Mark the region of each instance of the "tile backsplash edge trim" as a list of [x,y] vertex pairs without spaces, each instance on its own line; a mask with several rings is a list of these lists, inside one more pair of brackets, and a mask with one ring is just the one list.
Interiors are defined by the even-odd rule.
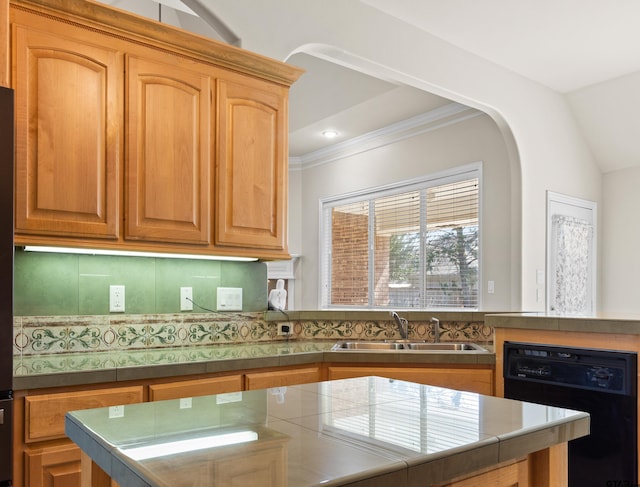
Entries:
[[[68,353],[151,349],[208,345],[278,341],[288,339],[278,334],[278,323],[264,320],[264,313],[198,313],[188,314],[173,314],[65,316],[22,316],[14,318],[13,357]],[[291,322],[292,334],[289,339],[304,340],[367,339],[371,340],[400,339],[397,329],[393,321],[379,320],[297,320]],[[493,330],[481,321],[441,321],[440,328],[442,341],[460,341],[480,343],[493,343]],[[433,341],[435,332],[429,322],[409,322],[409,339]]]

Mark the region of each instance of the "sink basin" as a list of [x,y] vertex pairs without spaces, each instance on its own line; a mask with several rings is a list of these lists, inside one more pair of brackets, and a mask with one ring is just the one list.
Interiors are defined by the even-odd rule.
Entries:
[[345,342],[338,342],[331,350],[368,350],[385,351],[383,350],[395,351],[404,349],[407,343],[393,342],[362,341],[361,341],[349,341]]
[[394,342],[372,341],[343,341],[337,343],[332,347],[332,351],[391,351],[395,352],[400,351],[433,352],[453,351],[454,352],[477,351],[486,352],[487,350],[473,343],[457,342],[447,342],[435,343],[402,341]]
[[442,342],[440,343],[410,343],[406,344],[407,348],[411,350],[419,350],[426,351],[430,350],[437,351],[487,351],[483,348],[473,343],[464,343]]

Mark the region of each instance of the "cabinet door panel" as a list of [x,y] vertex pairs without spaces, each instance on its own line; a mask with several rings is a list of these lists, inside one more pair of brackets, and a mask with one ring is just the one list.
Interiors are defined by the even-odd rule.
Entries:
[[321,376],[319,367],[310,367],[308,368],[293,369],[263,372],[254,372],[245,374],[245,389],[250,390],[262,389],[315,382],[320,380]]
[[158,61],[131,56],[127,60],[128,123],[127,128],[127,222],[125,239],[206,244],[210,242],[210,134],[211,130],[210,77],[187,67],[166,64]]
[[287,161],[286,89],[278,86],[252,82],[247,78],[218,80],[218,155],[217,168],[216,245],[254,247],[272,249],[286,249]]
[[328,371],[328,380],[334,380],[367,376],[378,376],[436,386],[473,392],[489,395],[493,395],[493,371],[488,369],[452,369],[425,367],[411,367],[403,368],[363,366],[329,366]]
[[242,390],[242,375],[233,375],[235,376],[221,377],[184,381],[162,384],[154,384],[149,386],[149,399],[152,401],[166,400],[207,395],[219,394],[238,391]]
[[492,469],[486,472],[475,475],[446,484],[441,487],[473,487],[481,485],[489,485],[497,487],[525,487],[529,485],[528,478],[528,463],[526,459],[516,463]]
[[25,401],[25,443],[32,443],[38,441],[65,437],[64,428],[65,414],[70,411],[136,403],[143,401],[143,386],[138,386],[114,388],[63,393],[35,395],[27,397]]
[[118,121],[122,116],[121,96],[122,90],[118,82],[121,63],[118,52],[92,44],[86,39],[87,33],[68,25],[64,36],[30,29],[14,24],[12,37],[16,69],[14,83],[16,94],[16,231],[26,233],[116,238],[118,230],[118,167],[121,134]]
[[25,452],[25,463],[27,475],[26,483],[28,487],[79,487],[81,482],[80,450],[75,444],[69,443],[68,445],[53,447],[45,447]]

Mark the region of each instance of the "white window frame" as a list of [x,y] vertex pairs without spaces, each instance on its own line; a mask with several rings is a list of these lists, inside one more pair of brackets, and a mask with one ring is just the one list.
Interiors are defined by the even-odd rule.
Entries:
[[[346,194],[332,196],[320,199],[319,204],[319,270],[318,302],[320,309],[361,309],[363,307],[339,305],[333,305],[329,303],[331,277],[330,254],[325,244],[330,241],[331,224],[327,224],[327,217],[333,207],[367,199],[374,197],[378,198],[400,193],[441,185],[472,178],[478,178],[478,296],[477,307],[464,309],[468,311],[481,309],[483,292],[482,281],[482,256],[483,198],[482,161],[478,161],[421,177],[357,191]],[[374,307],[372,296],[369,296],[369,304],[365,309],[373,310],[386,308]],[[461,308],[443,308],[436,310],[460,310]],[[374,278],[369,272],[369,281]],[[369,289],[373,289],[370,284]]]

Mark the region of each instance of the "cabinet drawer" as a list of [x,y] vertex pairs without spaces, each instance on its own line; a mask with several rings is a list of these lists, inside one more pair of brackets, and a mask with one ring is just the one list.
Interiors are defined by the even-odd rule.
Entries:
[[282,371],[278,371],[251,373],[245,375],[245,390],[252,390],[308,383],[320,381],[320,371],[319,367],[311,367],[309,368],[291,369]]
[[448,388],[473,392],[489,395],[493,395],[493,371],[489,369],[450,369],[421,367],[417,368],[411,367],[404,368],[363,366],[328,366],[328,380],[335,380],[367,376],[377,376]]
[[143,401],[143,386],[128,387],[53,394],[36,395],[25,398],[25,438],[27,443],[64,437],[64,426],[65,414],[70,411],[136,403]]
[[156,384],[149,386],[149,399],[153,401],[175,399],[187,397],[193,397],[231,392],[242,391],[242,375],[234,375],[234,376],[211,378],[192,380],[162,384]]

